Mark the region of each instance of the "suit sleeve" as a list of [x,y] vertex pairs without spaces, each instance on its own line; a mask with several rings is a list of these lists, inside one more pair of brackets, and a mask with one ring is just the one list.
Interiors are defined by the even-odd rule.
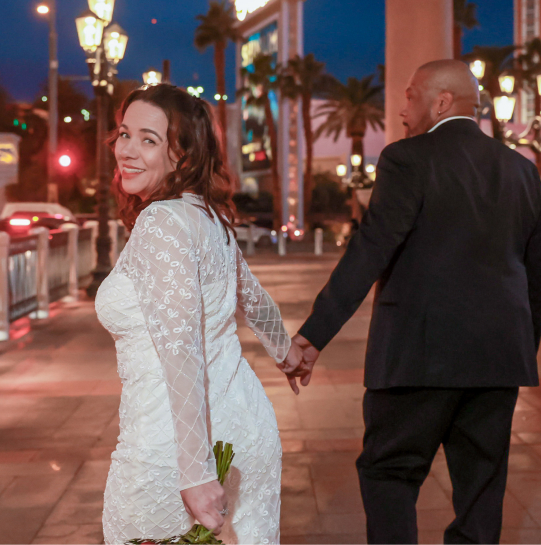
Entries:
[[540,214],[535,228],[529,240],[526,251],[526,258],[525,258],[528,281],[530,307],[532,316],[534,331],[535,346],[536,352],[539,348],[541,339],[541,216]]
[[386,147],[381,154],[377,169],[377,178],[367,212],[363,217],[360,228],[352,238],[344,255],[333,272],[328,282],[316,298],[311,315],[298,332],[313,344],[318,350],[322,350],[356,311],[368,293],[371,287],[387,267],[396,251],[412,229],[420,211],[423,200],[423,183],[414,159],[407,151],[406,141],[401,141]]

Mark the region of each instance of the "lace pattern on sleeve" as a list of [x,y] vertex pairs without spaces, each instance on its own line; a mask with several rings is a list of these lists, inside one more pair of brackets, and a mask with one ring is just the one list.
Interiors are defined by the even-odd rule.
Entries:
[[179,217],[165,204],[154,203],[141,213],[132,232],[128,250],[123,257],[122,272],[128,275],[134,284],[145,320],[162,365],[163,374],[168,390],[177,446],[177,455],[181,481],[181,490],[202,484],[217,478],[215,462],[210,443],[207,425],[207,411],[205,389],[205,370],[202,343],[202,299],[198,264],[199,258],[192,231],[200,227],[187,216]]
[[248,265],[243,257],[240,249],[237,244],[236,250],[237,254],[237,288],[238,308],[244,317],[246,322],[261,342],[269,355],[279,363],[285,359],[291,345],[291,340],[284,326],[278,307],[268,293],[263,289],[258,280],[249,269]]

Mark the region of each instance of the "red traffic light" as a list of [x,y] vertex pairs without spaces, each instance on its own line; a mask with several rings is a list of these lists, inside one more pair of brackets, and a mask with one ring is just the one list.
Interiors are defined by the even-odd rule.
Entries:
[[72,161],[71,157],[68,155],[65,154],[61,156],[60,157],[58,161],[60,165],[61,166],[65,168],[69,167],[71,165]]

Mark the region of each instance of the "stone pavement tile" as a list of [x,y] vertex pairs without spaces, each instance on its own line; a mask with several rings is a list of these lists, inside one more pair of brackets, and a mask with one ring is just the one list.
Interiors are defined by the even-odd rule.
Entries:
[[292,439],[281,439],[282,449],[283,453],[301,452],[305,450],[305,445],[304,441],[300,440]]
[[103,534],[102,523],[98,524],[87,524],[73,525],[67,524],[47,525],[41,528],[38,534],[32,542],[32,544],[85,544],[99,544],[103,543]]
[[425,509],[452,509],[452,503],[442,487],[433,475],[429,474],[429,475],[421,487],[417,504],[417,508],[420,510]]
[[118,414],[119,404],[119,400],[117,396],[87,396],[79,406],[57,431],[54,435],[55,438],[65,437],[69,437],[73,435],[85,435],[99,437],[110,422],[114,416]]
[[296,536],[311,533],[317,534],[322,532],[321,521],[313,494],[282,494],[281,511],[281,519],[280,523],[282,536],[294,535]]
[[325,513],[320,515],[323,533],[332,535],[339,534],[364,534],[366,530],[366,518],[363,510],[356,513],[342,514],[329,514]]
[[500,544],[516,544],[521,543],[528,544],[537,544],[541,543],[541,529],[523,528],[507,528],[503,527],[500,540]]
[[541,432],[521,432],[523,433],[511,434],[517,436],[521,442],[528,444],[535,445],[541,445]]
[[358,427],[342,428],[336,427],[336,428],[285,430],[280,432],[280,435],[283,440],[322,440],[322,441],[334,439],[346,439],[363,438],[363,427]]
[[344,428],[357,426],[359,422],[358,412],[351,409],[351,402],[346,407],[343,401],[335,399],[327,399],[324,404],[318,400],[308,400],[299,399],[298,403],[300,419],[304,428],[333,428],[337,427]]
[[443,544],[443,535],[444,529],[440,530],[419,530],[418,535],[418,543],[423,545],[428,544],[426,545]]
[[0,464],[7,463],[21,463],[28,462],[34,459],[38,451],[36,450],[14,450],[12,451],[0,451]]
[[511,493],[521,506],[525,508],[534,521],[541,527],[541,475],[538,473],[510,473],[508,477],[507,490]]
[[62,495],[73,478],[73,474],[59,474],[52,475],[44,475],[22,476],[15,477],[9,486],[5,489],[0,497],[0,510],[6,508],[20,508],[47,507],[51,510]]
[[12,476],[10,477],[21,476],[58,475],[69,475],[73,476],[79,467],[81,462],[67,462],[59,464],[44,461],[42,462],[8,463],[0,464],[0,477]]
[[77,489],[70,487],[64,495],[55,506],[53,511],[47,519],[46,523],[49,525],[55,525],[69,522],[76,525],[83,524],[100,524],[102,519],[104,486],[100,488],[97,487],[93,490]]
[[362,450],[362,438],[344,438],[346,439],[308,440],[305,443],[306,450],[319,452],[346,451],[352,451],[360,454]]
[[443,530],[454,520],[455,516],[453,509],[418,509],[417,516],[418,529],[421,531],[429,530],[437,530],[443,533]]
[[503,514],[503,528],[541,528],[540,524],[533,519],[526,509],[509,490],[504,497]]
[[[282,472],[282,495],[303,494],[313,494],[313,487],[309,468],[301,464],[292,462],[288,463],[285,463]],[[286,456],[285,461],[289,462]]]
[[530,410],[517,410],[514,415],[512,427],[513,431],[518,432],[541,432],[541,411],[536,409]]
[[51,509],[48,505],[47,507],[27,507],[17,508],[3,507],[0,511],[0,544],[29,544],[35,536],[45,520]]
[[296,544],[300,545],[307,544],[363,544],[367,543],[366,536],[363,532],[356,534],[310,534],[281,537],[281,543],[285,545],[290,544]]
[[524,444],[522,445],[511,445],[509,457],[509,472],[526,471],[530,471],[541,472],[541,458],[538,457],[533,447]]

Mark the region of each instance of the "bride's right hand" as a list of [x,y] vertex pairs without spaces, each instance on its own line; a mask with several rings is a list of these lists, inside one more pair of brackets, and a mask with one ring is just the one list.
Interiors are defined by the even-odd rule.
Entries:
[[180,491],[187,513],[208,529],[213,531],[215,535],[219,535],[224,523],[224,515],[220,513],[227,508],[227,499],[223,488],[217,480]]

